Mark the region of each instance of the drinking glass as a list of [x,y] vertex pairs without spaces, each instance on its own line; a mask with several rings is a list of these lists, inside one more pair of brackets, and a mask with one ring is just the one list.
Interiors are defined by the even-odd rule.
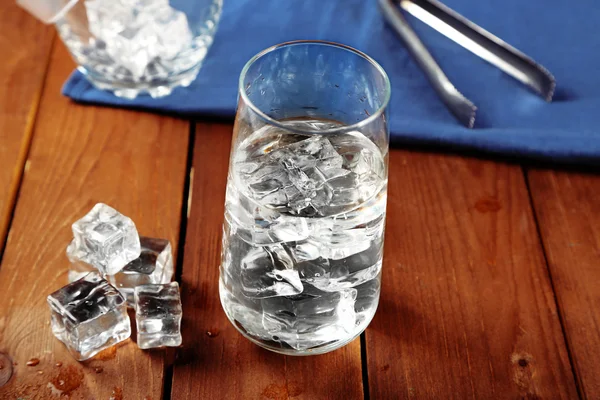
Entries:
[[239,99],[228,174],[220,274],[220,299],[228,318],[243,335],[255,343],[270,350],[291,355],[321,354],[343,346],[359,335],[373,318],[379,301],[385,220],[389,134],[386,109],[390,96],[390,84],[385,72],[375,61],[363,53],[344,45],[319,41],[296,41],[273,46],[256,55],[244,67],[239,80]]

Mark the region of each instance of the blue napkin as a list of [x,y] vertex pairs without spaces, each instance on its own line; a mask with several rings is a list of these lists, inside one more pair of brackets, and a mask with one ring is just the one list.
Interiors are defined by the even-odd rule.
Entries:
[[475,129],[468,129],[459,124],[441,102],[394,32],[385,24],[375,0],[225,0],[222,17],[216,37],[197,79],[189,88],[177,88],[170,97],[155,100],[145,95],[129,101],[91,87],[80,72],[74,72],[63,88],[63,93],[79,102],[113,105],[174,113],[193,117],[208,116],[233,118],[235,113],[238,76],[245,62],[260,50],[277,43],[297,39],[320,39],[345,43],[369,54],[382,65],[390,76],[392,87],[390,120],[393,143],[410,142],[471,149],[495,153],[575,162],[600,163],[600,35],[598,31],[600,8],[593,0],[505,0],[494,3],[470,0],[444,0],[447,5],[527,54],[545,66],[555,75],[558,84],[554,102],[547,103],[505,74],[415,19],[408,19],[455,86],[479,107]]

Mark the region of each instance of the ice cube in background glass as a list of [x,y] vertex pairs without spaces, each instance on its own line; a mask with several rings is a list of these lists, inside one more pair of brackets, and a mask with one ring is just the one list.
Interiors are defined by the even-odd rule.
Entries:
[[105,50],[115,63],[126,68],[132,75],[134,80],[141,80],[149,64],[156,59],[172,59],[181,51],[190,45],[193,37],[185,14],[169,6],[168,1],[160,0],[86,0],[85,4],[89,23],[89,28],[96,38],[104,42]]
[[120,0],[85,0],[84,4],[86,11],[90,32],[98,38],[104,40],[107,34],[112,35],[125,29],[135,21],[134,16],[131,11],[131,6]]
[[137,286],[134,291],[137,329],[137,343],[140,348],[145,349],[166,346],[179,346],[182,342],[180,331],[182,312],[179,290],[179,286],[177,282],[173,282],[166,284],[153,284]]
[[151,25],[143,25],[137,26],[130,26],[114,35],[105,35],[106,51],[115,62],[130,71],[133,76],[133,79],[138,80],[143,76],[147,66],[154,58],[158,56],[158,38]]
[[153,28],[157,35],[158,42],[157,51],[159,57],[163,59],[172,59],[181,51],[190,45],[193,37],[189,27],[188,21],[186,15],[182,12],[169,7],[163,7],[160,11],[156,13],[156,17],[153,22]]
[[141,251],[139,237],[135,225],[131,219],[121,214],[114,209],[102,203],[97,203],[89,213],[72,225],[74,244],[67,248],[69,259],[90,264],[104,275],[113,275],[120,271],[126,265],[140,256]]
[[71,283],[51,294],[46,298],[51,309],[51,327],[54,335],[66,345],[73,357],[80,361],[88,359],[103,350],[129,338],[131,334],[130,320],[127,311],[124,297],[111,285],[96,272],[91,272],[81,279]]
[[94,34],[97,40],[102,41],[108,55],[113,59],[115,63],[126,68],[133,75],[134,79],[139,79],[143,74],[148,63],[155,57],[156,47],[158,40],[152,29],[148,25],[148,11],[140,13],[136,12],[136,5],[128,4],[119,0],[88,0],[84,2],[87,12],[90,32]]

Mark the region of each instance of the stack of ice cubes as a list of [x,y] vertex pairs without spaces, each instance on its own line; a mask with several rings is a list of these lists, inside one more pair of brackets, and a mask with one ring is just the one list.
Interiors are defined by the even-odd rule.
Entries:
[[86,0],[84,4],[87,13],[90,32],[94,35],[99,47],[103,47],[115,63],[125,68],[131,73],[134,80],[139,80],[144,74],[148,65],[155,60],[169,60],[175,58],[179,52],[190,46],[193,38],[185,13],[171,7],[168,0]]
[[72,225],[74,238],[67,248],[67,255],[71,263],[69,274],[69,284],[48,296],[48,301],[52,314],[52,330],[56,337],[64,343],[76,359],[83,360],[90,358],[102,350],[127,339],[131,333],[130,322],[127,312],[127,305],[136,309],[136,321],[138,329],[138,346],[143,349],[165,346],[179,346],[181,342],[180,327],[182,310],[178,282],[171,282],[173,267],[171,247],[168,240],[140,236],[132,220],[107,205],[99,203],[85,216]]

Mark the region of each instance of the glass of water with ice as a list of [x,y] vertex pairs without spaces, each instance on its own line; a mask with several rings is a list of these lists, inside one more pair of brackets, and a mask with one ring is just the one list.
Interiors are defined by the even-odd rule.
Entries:
[[385,72],[372,58],[347,46],[322,41],[297,41],[274,46],[255,56],[244,66],[239,83],[240,96],[234,130],[227,185],[220,277],[220,298],[229,319],[242,334],[255,343],[270,350],[291,355],[321,354],[336,349],[350,342],[364,330],[373,317],[379,302],[387,189],[387,167],[389,134],[386,109],[390,96],[390,84]]
[[98,88],[113,91],[118,97],[131,98],[146,93],[155,98],[168,95],[176,86],[187,86],[194,80],[212,43],[221,12],[223,0],[56,0],[65,3],[63,10],[50,22],[54,22],[60,36],[87,79]]

